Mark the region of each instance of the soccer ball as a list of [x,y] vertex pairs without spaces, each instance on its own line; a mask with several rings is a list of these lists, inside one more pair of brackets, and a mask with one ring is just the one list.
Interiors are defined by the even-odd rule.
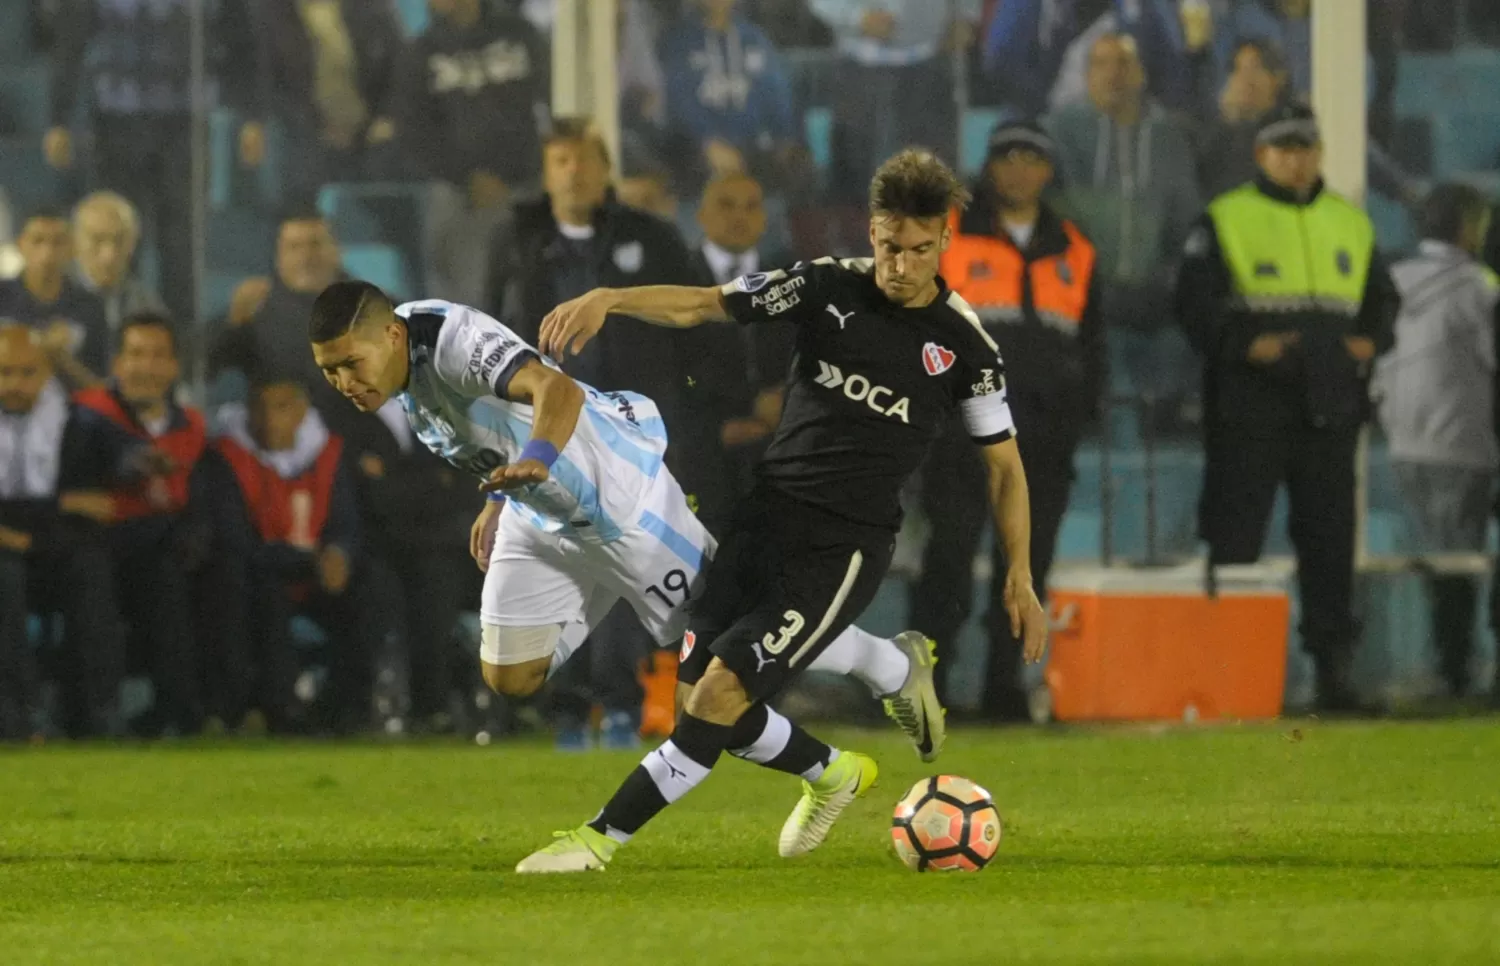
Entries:
[[893,816],[891,834],[896,854],[904,864],[915,870],[978,871],[994,857],[1002,836],[1001,819],[991,796],[985,789],[965,778],[945,775],[922,779],[897,803]]

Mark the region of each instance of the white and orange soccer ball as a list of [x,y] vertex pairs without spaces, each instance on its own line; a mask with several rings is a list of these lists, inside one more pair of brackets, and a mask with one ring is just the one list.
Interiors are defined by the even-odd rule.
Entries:
[[893,816],[891,834],[896,854],[904,864],[915,870],[979,871],[995,856],[1002,837],[1002,822],[991,795],[982,787],[965,778],[945,775],[923,779],[913,786],[897,805]]

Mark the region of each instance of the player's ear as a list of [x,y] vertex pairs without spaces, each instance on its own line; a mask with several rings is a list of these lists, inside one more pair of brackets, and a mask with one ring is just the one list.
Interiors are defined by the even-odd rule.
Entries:
[[946,252],[949,247],[952,235],[951,226],[945,222],[941,235],[939,246],[939,253]]

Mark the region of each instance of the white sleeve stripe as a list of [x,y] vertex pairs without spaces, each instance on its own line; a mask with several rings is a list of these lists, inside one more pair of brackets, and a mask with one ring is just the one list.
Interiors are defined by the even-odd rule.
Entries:
[[950,291],[947,301],[948,306],[964,318],[975,330],[990,349],[998,355],[998,345],[985,330],[979,317],[964,299],[956,291]]
[[988,395],[964,400],[959,405],[967,429],[971,438],[984,438],[1014,431],[1015,426],[1012,414],[1004,393],[996,393]]

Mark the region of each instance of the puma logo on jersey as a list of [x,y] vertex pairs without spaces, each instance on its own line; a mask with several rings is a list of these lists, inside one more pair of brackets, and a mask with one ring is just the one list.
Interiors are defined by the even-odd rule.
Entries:
[[853,316],[854,312],[842,313],[832,304],[828,304],[826,308],[827,312],[831,313],[838,321],[840,330],[844,331],[847,320]]
[[767,657],[763,650],[761,641],[752,643],[752,651],[758,663],[754,673],[759,674],[768,665],[775,662],[775,656]]
[[909,412],[910,402],[908,396],[892,402],[893,391],[883,386],[873,386],[867,377],[857,374],[844,375],[839,367],[817,360],[820,370],[814,381],[819,385],[830,389],[841,390],[844,396],[853,402],[862,402],[875,412],[887,417],[900,419],[903,424],[910,424]]

